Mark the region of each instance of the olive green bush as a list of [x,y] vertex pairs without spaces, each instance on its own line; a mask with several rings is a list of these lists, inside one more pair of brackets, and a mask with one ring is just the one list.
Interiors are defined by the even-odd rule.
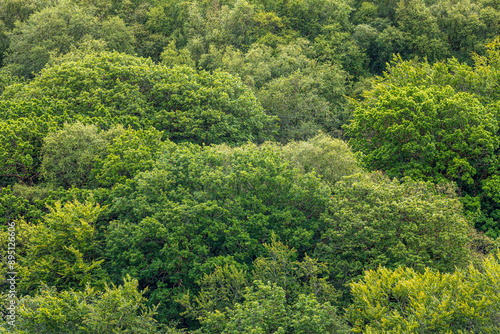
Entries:
[[283,155],[288,159],[298,168],[307,173],[313,171],[331,186],[345,176],[361,172],[361,168],[355,155],[347,144],[341,140],[333,138],[325,134],[318,134],[318,135],[305,141],[291,142],[282,147]]
[[66,188],[75,187],[81,188],[91,186],[95,181],[93,178],[92,169],[97,158],[103,158],[106,153],[106,149],[109,142],[100,132],[100,129],[94,125],[85,125],[81,123],[75,123],[73,124],[65,124],[61,130],[49,134],[45,137],[41,152],[43,157],[40,169],[42,177],[50,184],[56,187],[61,186]]
[[448,186],[437,187],[429,183],[407,179],[402,182],[395,179],[391,179],[379,172],[368,174],[361,173],[348,176],[335,184],[332,197],[326,213],[322,215],[322,223],[326,230],[322,234],[314,255],[317,259],[329,264],[330,276],[338,287],[362,275],[363,271],[384,266],[391,269],[401,266],[423,271],[427,268],[439,269],[445,272],[453,271],[456,267],[463,268],[471,261],[472,252],[469,239],[472,227],[470,222],[462,215],[462,206],[452,187]]

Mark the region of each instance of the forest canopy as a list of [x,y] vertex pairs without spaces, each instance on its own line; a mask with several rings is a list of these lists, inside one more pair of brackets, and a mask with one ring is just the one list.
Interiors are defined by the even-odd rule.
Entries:
[[500,297],[498,290],[500,231],[500,3],[488,0],[286,0],[111,0],[0,0],[0,307],[0,331],[19,334],[38,333],[288,334],[359,333],[478,333],[499,331]]

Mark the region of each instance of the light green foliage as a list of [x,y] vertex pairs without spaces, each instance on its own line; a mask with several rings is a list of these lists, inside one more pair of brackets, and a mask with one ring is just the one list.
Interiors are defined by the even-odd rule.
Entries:
[[214,48],[202,57],[201,64],[206,67],[220,67],[229,72],[239,75],[245,84],[254,88],[263,107],[268,115],[278,116],[280,128],[277,137],[278,141],[285,142],[292,140],[303,140],[313,136],[320,130],[339,136],[342,134],[341,128],[347,117],[344,107],[345,100],[343,95],[346,91],[345,86],[347,75],[340,67],[329,63],[320,64],[313,59],[314,51],[307,40],[299,39],[293,43],[278,46],[273,55],[273,50],[267,46],[254,44],[247,53],[229,47],[223,52]]
[[469,263],[471,256],[469,243],[470,223],[462,216],[462,206],[454,194],[454,189],[449,187],[436,187],[431,184],[405,179],[402,184],[397,180],[391,180],[379,172],[370,174],[357,174],[346,177],[335,184],[328,212],[323,217],[327,230],[322,235],[314,256],[330,265],[330,274],[336,283],[340,285],[362,274],[363,270],[375,269],[380,265],[390,268],[405,266],[421,271],[428,267],[450,272],[456,267],[464,267]]
[[338,294],[328,282],[328,275],[327,265],[305,255],[301,262],[297,260],[297,252],[276,239],[276,235],[272,234],[270,244],[263,243],[264,252],[251,265],[251,274],[230,257],[224,265],[216,265],[215,269],[209,274],[204,274],[198,283],[202,289],[193,299],[188,292],[179,302],[186,308],[186,314],[199,319],[204,318],[210,313],[224,310],[243,300],[244,289],[251,286],[253,281],[260,281],[276,285],[282,288],[288,301],[297,300],[300,295],[312,295],[320,301],[335,303]]
[[428,269],[424,273],[419,273],[409,268],[400,267],[394,270],[383,268],[367,271],[360,282],[350,284],[354,299],[352,304],[347,311],[347,318],[354,326],[354,332],[359,333],[493,333],[499,332],[500,300],[500,295],[497,288],[500,269],[498,254],[488,256],[483,262],[481,268],[470,267],[450,273],[442,273]]
[[[21,87],[13,86],[4,93],[5,105],[0,108],[19,117],[32,114],[32,109],[24,108],[22,102],[27,101],[45,106],[42,112],[63,118],[72,118],[100,125],[109,128],[116,124],[131,125],[137,128],[153,126],[164,133],[164,138],[169,138],[175,141],[190,141],[200,144],[224,143],[242,143],[248,140],[257,141],[269,138],[274,128],[272,117],[266,116],[250,90],[242,85],[240,81],[229,74],[218,71],[212,74],[204,71],[198,72],[188,67],[177,67],[170,69],[165,66],[155,65],[149,60],[121,54],[105,53],[91,54],[78,61],[68,61],[46,69],[32,81]],[[73,111],[68,115],[67,110]]]
[[189,51],[186,49],[177,50],[175,45],[175,41],[171,41],[161,54],[160,57],[162,64],[170,67],[178,65],[186,65],[190,67],[195,67],[195,63],[191,58]]
[[[0,64],[2,63],[6,52],[9,46],[10,40],[9,42],[8,32],[6,27],[4,23],[0,20]],[[3,78],[0,78],[0,95],[3,89],[3,82],[2,84]],[[0,73],[1,77],[2,76],[4,75]]]
[[54,7],[49,7],[34,14],[26,21],[17,26],[12,32],[10,36],[11,43],[5,59],[5,67],[14,74],[30,78],[44,67],[50,57],[50,53],[63,54],[68,52],[71,46],[76,44],[89,35],[97,39],[102,39],[107,42],[109,48],[122,52],[132,52],[133,37],[122,20],[116,17],[102,22],[88,10],[71,3],[64,1]]
[[321,130],[328,132],[340,128],[341,122],[334,119],[339,116],[331,110],[330,103],[325,99],[319,96],[317,83],[312,76],[307,76],[298,71],[287,77],[282,77],[272,81],[263,87],[259,92],[259,99],[268,114],[278,117],[280,127],[276,139],[281,142],[286,142],[292,140],[305,140],[315,135]]
[[260,147],[249,143],[237,149],[226,146],[201,148],[193,145],[182,145],[167,148],[158,159],[152,170],[137,175],[131,183],[115,187],[112,195],[114,199],[111,211],[116,220],[108,226],[107,243],[107,257],[114,275],[119,277],[125,272],[131,273],[145,285],[158,287],[151,293],[150,301],[170,300],[159,307],[161,317],[173,317],[179,312],[172,299],[189,289],[197,289],[195,282],[206,273],[211,272],[213,267],[205,267],[211,258],[231,255],[236,262],[249,265],[263,248],[262,242],[268,241],[273,232],[280,240],[285,240],[301,254],[313,247],[318,236],[320,214],[325,210],[329,194],[329,188],[321,184],[320,180],[312,174],[303,175],[290,167],[277,147],[269,145]]
[[282,18],[278,16],[273,12],[257,11],[253,17],[253,20],[255,24],[253,28],[253,33],[257,39],[257,43],[261,45],[267,45],[275,48],[278,44],[286,45],[289,41],[294,39],[295,35],[299,35],[295,32],[291,31],[285,29],[285,25]]
[[[14,84],[18,82],[19,82],[19,78],[12,75],[7,71],[4,69],[0,69],[0,97],[3,92],[5,88],[6,87]],[[1,62],[1,58],[0,60]]]
[[302,296],[309,295],[313,295],[318,301],[334,303],[337,301],[338,294],[329,281],[327,265],[305,254],[300,262],[297,258],[297,253],[295,249],[291,249],[281,242],[275,240],[273,235],[269,244],[264,244],[265,252],[253,262],[252,279],[254,281],[258,280],[270,284],[275,284],[284,289],[288,301],[298,301]]
[[24,296],[19,301],[16,328],[20,333],[28,333],[51,334],[55,333],[74,334],[91,334],[126,333],[149,334],[157,333],[157,325],[153,317],[156,311],[144,307],[145,300],[144,291],[138,291],[138,281],[127,276],[122,286],[105,286],[104,291],[99,291],[88,286],[82,291],[67,290],[58,292],[55,287],[42,286],[36,296]]
[[114,127],[106,131],[102,131],[94,125],[86,125],[78,122],[73,124],[65,124],[64,128],[45,137],[42,149],[43,160],[41,166],[41,174],[50,186],[90,188],[100,185],[111,186],[116,183],[120,183],[140,172],[151,169],[158,151],[165,145],[174,144],[161,142],[162,133],[153,128],[145,130],[124,129],[120,126]]
[[234,334],[239,333],[272,334],[299,333],[303,334],[326,333],[348,333],[348,331],[336,317],[336,309],[327,302],[321,304],[314,295],[299,295],[298,300],[291,305],[287,305],[285,292],[281,287],[269,283],[265,284],[259,281],[254,281],[254,287],[245,288],[243,303],[238,303],[222,312],[212,312],[199,319],[202,326],[198,333],[213,333]]
[[[466,265],[478,263],[491,250],[500,231],[500,178],[498,154],[500,147],[500,38],[500,8],[498,0],[142,0],[0,0],[0,165],[0,223],[16,220],[19,292],[23,296],[18,333],[261,333],[347,333],[333,305],[355,303],[346,313],[358,333],[498,332],[499,313],[495,277],[497,263],[489,257],[477,270]],[[128,274],[124,287],[104,286],[107,281],[118,283]],[[6,247],[6,228],[0,229],[0,243]],[[35,294],[40,282],[53,286]],[[381,73],[393,58],[382,78],[371,78],[372,73]],[[349,108],[345,95],[359,98]],[[0,264],[0,279],[5,279],[6,264]],[[348,138],[355,154],[346,143],[334,138]],[[148,310],[142,306],[159,304],[158,309]],[[344,284],[353,283],[351,297]],[[153,315],[165,326],[157,329]],[[364,173],[362,168],[386,172]],[[473,223],[486,235],[471,229]],[[280,143],[263,143],[276,138]]]
[[187,311],[202,324],[199,333],[344,333],[344,327],[336,314],[336,310],[330,303],[336,301],[337,294],[331,285],[327,283],[326,265],[306,256],[301,262],[296,260],[296,251],[277,241],[273,234],[270,244],[264,244],[265,254],[254,261],[252,275],[252,285],[247,278],[248,274],[243,270],[238,270],[234,264],[217,267],[210,275],[204,275],[200,282],[201,292],[190,302],[189,293],[181,300]]
[[216,2],[202,1],[184,2],[166,1],[149,12],[149,18],[146,25],[150,31],[162,31],[171,38],[179,41],[179,46],[188,50],[193,60],[198,63],[202,55],[206,53],[210,47],[221,49],[229,45],[244,49],[256,39],[254,30],[255,22],[253,18],[255,14],[253,5],[244,0],[228,1]]
[[99,128],[94,125],[85,125],[81,123],[75,123],[73,124],[65,124],[63,128],[46,136],[41,151],[43,157],[40,170],[43,177],[48,183],[55,187],[61,186],[66,188],[75,187],[86,187],[91,186],[95,181],[91,172],[96,160],[105,156],[108,140],[100,133]]
[[[94,228],[93,224],[102,210],[100,206],[90,202],[85,204],[75,201],[67,203],[63,206],[60,202],[56,202],[54,207],[49,208],[50,212],[44,216],[43,221],[36,223],[21,221],[17,221],[16,236],[17,244],[16,248],[18,276],[23,278],[17,286],[18,293],[32,292],[41,282],[61,288],[73,288],[82,287],[90,283],[95,286],[102,286],[106,275],[101,267],[102,261],[98,252],[98,246],[94,238]],[[7,231],[1,233],[3,247],[7,247]]]
[[[55,65],[46,69],[33,80],[25,83],[14,83],[6,87],[0,103],[0,181],[2,185],[12,184],[13,180],[31,185],[38,180],[43,139],[49,132],[64,124],[78,121],[108,129],[120,124],[138,129],[156,129],[163,132],[163,138],[175,141],[190,141],[200,144],[226,143],[237,144],[249,141],[263,141],[271,138],[276,127],[274,118],[266,115],[249,89],[242,85],[238,79],[226,73],[218,71],[214,73],[201,72],[185,67],[168,68],[164,66],[154,65],[151,61],[121,54],[104,52],[87,54],[82,60],[73,59],[77,54],[59,59],[54,59]],[[69,149],[73,160],[71,164],[62,164],[60,171],[75,172],[70,179],[60,180],[57,173],[46,171],[48,178],[58,185],[68,186],[85,184],[91,155],[95,154],[97,159],[102,152],[99,135],[89,133],[95,144],[83,143],[89,147],[73,152],[71,136],[67,136],[66,149],[57,151],[62,154]],[[81,154],[88,156],[84,160],[76,162]],[[57,166],[61,161],[57,158],[51,166]],[[54,145],[61,146],[64,142],[52,141]],[[73,170],[76,164],[83,168]]]
[[265,334],[269,333],[278,334],[284,334],[287,320],[285,302],[285,294],[283,290],[275,285],[265,285],[257,281],[255,290],[251,288],[247,288],[244,295],[245,301],[241,304],[235,304],[234,309],[230,309],[226,312],[216,312],[207,314],[206,317],[199,319],[203,327],[202,332],[211,333],[246,333]]
[[107,50],[108,50],[107,43],[103,40],[97,40],[88,35],[85,35],[82,40],[75,44],[70,46],[70,50],[64,54],[59,54],[55,52],[50,52],[50,57],[47,62],[46,67],[50,67],[55,65],[59,65],[65,62],[72,61],[77,61],[86,56],[90,54],[98,54]]
[[361,170],[356,157],[347,144],[339,139],[332,138],[324,134],[320,134],[306,141],[294,142],[289,143],[282,148],[284,156],[288,159],[298,168],[307,173],[314,170],[324,181],[331,185],[339,181],[342,177],[360,172]]
[[[220,66],[225,70],[231,73],[238,74],[242,79],[244,83],[252,87],[257,91],[270,81],[282,77],[286,77],[299,70],[310,75],[313,72],[321,77],[326,69],[319,64],[313,59],[314,53],[309,41],[302,39],[298,39],[286,45],[278,45],[275,50],[268,46],[255,44],[245,53],[230,47],[226,48],[221,55],[221,62]],[[345,79],[345,74],[338,67],[334,66],[327,69],[336,71],[338,76]],[[331,93],[339,95],[343,94],[342,87],[335,87],[337,91],[333,90]]]

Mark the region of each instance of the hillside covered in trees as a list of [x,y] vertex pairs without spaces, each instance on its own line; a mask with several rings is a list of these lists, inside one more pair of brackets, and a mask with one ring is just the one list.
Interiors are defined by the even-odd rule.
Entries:
[[484,333],[500,333],[500,51],[500,1],[494,0],[37,0],[0,0],[0,286],[1,332],[23,334],[109,334],[114,333],[161,334]]

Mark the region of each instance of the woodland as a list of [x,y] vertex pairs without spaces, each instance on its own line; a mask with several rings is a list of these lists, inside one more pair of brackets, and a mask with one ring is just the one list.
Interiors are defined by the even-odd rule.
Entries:
[[500,333],[500,11],[500,0],[0,0],[0,287],[1,333],[34,334],[158,334]]

